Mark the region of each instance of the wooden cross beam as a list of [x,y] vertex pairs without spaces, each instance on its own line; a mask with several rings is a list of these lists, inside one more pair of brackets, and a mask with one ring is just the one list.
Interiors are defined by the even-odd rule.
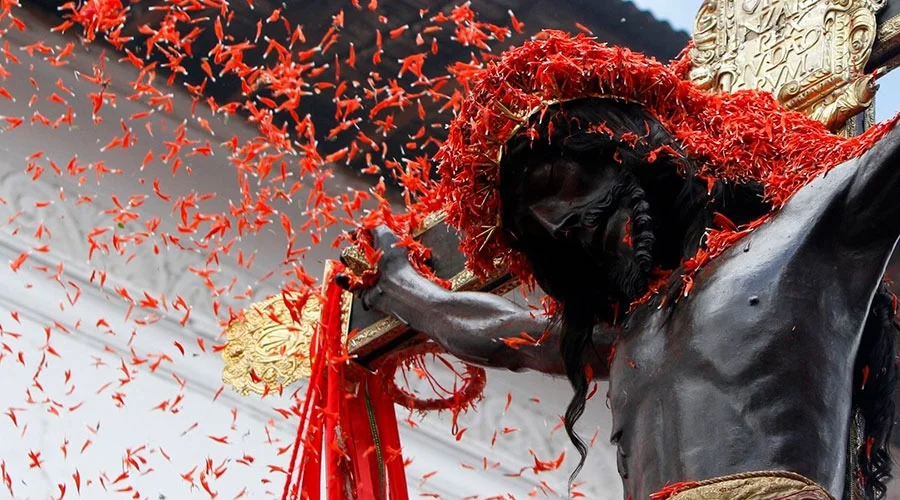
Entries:
[[873,72],[880,68],[891,70],[900,65],[900,0],[888,0],[877,15],[877,33],[872,52],[866,67],[866,72]]

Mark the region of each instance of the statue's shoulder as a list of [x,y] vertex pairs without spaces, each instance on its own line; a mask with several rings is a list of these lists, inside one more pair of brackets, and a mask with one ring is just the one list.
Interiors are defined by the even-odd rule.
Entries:
[[819,174],[812,178],[789,199],[785,204],[775,215],[774,219],[790,214],[795,217],[798,213],[805,213],[812,217],[816,216],[816,212],[824,210],[830,205],[843,200],[843,195],[849,187],[861,165],[866,161],[866,155],[846,161],[825,172]]

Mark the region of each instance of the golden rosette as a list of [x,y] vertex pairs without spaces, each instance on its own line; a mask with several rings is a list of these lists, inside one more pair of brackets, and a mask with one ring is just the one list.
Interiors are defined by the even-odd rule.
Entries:
[[253,393],[261,395],[293,383],[312,374],[309,354],[311,342],[321,311],[319,297],[311,293],[301,308],[300,323],[294,323],[283,296],[276,296],[251,306],[243,312],[243,316],[231,322],[226,331],[227,344],[223,352],[224,364],[223,381],[244,396]]
[[[299,305],[302,298],[299,294],[284,293],[252,305],[243,311],[242,316],[232,321],[226,330],[226,345],[222,352],[224,362],[223,381],[242,395],[253,393],[260,395],[279,390],[311,375],[310,347],[321,317],[321,299],[316,293],[310,293],[300,308],[298,322],[294,321],[285,299],[289,301],[297,300]],[[342,331],[346,339],[352,296],[348,291],[342,295]],[[326,282],[331,278],[331,262],[326,268]]]

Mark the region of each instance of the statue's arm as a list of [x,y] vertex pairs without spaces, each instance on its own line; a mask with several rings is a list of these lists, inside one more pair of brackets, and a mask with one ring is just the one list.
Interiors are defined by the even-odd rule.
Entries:
[[[447,351],[465,362],[487,367],[502,368],[517,371],[526,369],[562,376],[565,372],[559,349],[559,327],[549,323],[542,313],[530,310],[502,297],[488,293],[474,292],[451,292],[423,277],[409,263],[405,249],[392,247],[396,237],[387,230],[379,227],[374,233],[376,244],[385,251],[379,263],[379,277],[376,285],[358,293],[366,306],[396,317],[413,329],[426,335]],[[612,346],[613,337],[597,329],[594,336],[597,353],[586,353],[586,360],[592,365],[594,376],[605,377],[608,371],[607,355]],[[543,338],[539,344],[519,343],[513,348],[503,340],[522,338],[524,333],[535,339]]]
[[889,252],[900,233],[900,125],[884,137],[868,152],[857,160],[858,166],[852,178],[844,200],[840,226],[846,240],[854,245],[869,248],[874,244],[883,243]]

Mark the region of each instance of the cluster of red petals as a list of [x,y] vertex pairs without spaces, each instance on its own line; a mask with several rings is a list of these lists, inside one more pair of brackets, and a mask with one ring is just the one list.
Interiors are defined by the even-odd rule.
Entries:
[[109,33],[122,27],[127,21],[127,9],[120,0],[85,0],[77,3],[71,0],[60,7],[61,11],[68,12],[65,27],[69,26],[73,23],[83,26],[86,41],[93,41],[98,33]]
[[[522,122],[556,102],[587,97],[608,97],[640,103],[672,133],[697,165],[697,175],[709,181],[722,180],[735,183],[761,182],[775,210],[812,179],[846,160],[859,156],[893,128],[897,119],[877,125],[859,137],[847,138],[830,133],[821,123],[781,107],[769,92],[750,91],[713,94],[705,91],[685,79],[690,63],[685,57],[669,66],[627,49],[608,46],[584,35],[572,36],[562,32],[545,31],[529,42],[508,51],[482,71],[449,130],[449,136],[437,156],[441,181],[430,203],[438,203],[448,212],[448,221],[463,234],[461,246],[474,272],[482,277],[506,268],[526,282],[531,274],[523,255],[511,249],[500,227],[499,160],[504,143],[516,133],[530,133]],[[712,229],[705,248],[687,263],[686,284],[699,267],[721,253],[745,233],[763,222],[764,218],[742,228]]]
[[[219,358],[226,348],[209,319],[222,327],[241,316],[241,307],[259,299],[264,285],[279,281],[295,321],[306,298],[329,290],[321,288],[305,268],[311,246],[331,243],[337,249],[351,239],[340,230],[387,224],[398,232],[423,273],[430,251],[410,236],[427,214],[394,212],[387,187],[390,178],[404,188],[403,200],[410,203],[431,191],[431,158],[444,130],[442,117],[449,117],[463,100],[466,81],[479,73],[481,61],[522,28],[510,11],[513,29],[483,21],[469,4],[432,12],[425,7],[419,11],[414,25],[405,24],[411,13],[355,0],[332,14],[331,23],[307,26],[307,34],[293,11],[267,4],[254,9],[253,0],[64,0],[59,7],[62,23],[50,28],[19,0],[0,0],[0,133],[8,143],[46,149],[8,155],[36,185],[14,214],[2,197],[5,235],[11,236],[20,253],[8,262],[13,281],[31,290],[36,279],[60,285],[57,297],[49,295],[42,301],[66,316],[40,314],[45,345],[32,342],[32,336],[0,328],[0,365],[24,383],[7,391],[0,439],[17,435],[26,443],[29,417],[51,414],[63,419],[86,405],[131,412],[145,402],[128,398],[158,379],[138,376],[171,370],[178,393],[148,409],[155,419],[191,419],[197,410],[184,410],[193,384],[181,369],[202,356]],[[100,432],[101,424],[87,425],[84,441],[68,432],[58,448],[68,470],[52,465],[51,449],[23,450],[18,464],[0,459],[0,487],[14,497],[16,484],[58,484],[60,498],[85,487],[140,497],[138,476],[174,470],[152,460],[170,461],[190,488],[215,498],[228,486],[218,479],[235,463],[264,475],[257,487],[269,490],[273,474],[285,474],[284,462],[265,463],[227,445],[200,464],[166,454],[173,442],[150,443],[145,435],[135,446],[109,430]],[[184,281],[131,282],[128,276],[106,273],[110,264],[155,269],[161,254],[184,252],[193,264],[184,266]],[[237,406],[232,406],[230,431],[214,428],[216,414],[191,421],[179,435],[170,421],[155,427],[172,432],[181,445],[193,438],[225,445],[240,438]],[[459,382],[437,388],[448,401],[433,404],[462,409],[480,396],[484,372],[453,370]],[[86,378],[81,367],[84,352],[54,340],[78,331],[95,331],[105,339]],[[232,195],[217,194],[191,180],[192,171],[214,163],[236,177]],[[308,400],[280,385],[265,386],[263,396],[278,396],[271,408],[282,420],[295,419]],[[80,453],[94,450],[106,457],[127,445],[119,477],[106,475],[104,460],[81,462],[81,471],[67,448],[70,439],[79,439]],[[90,210],[99,216],[81,242],[66,238],[70,219],[56,216],[55,208]],[[335,186],[334,172],[360,162],[364,174],[384,177],[373,186]],[[284,233],[284,255],[262,260],[250,240],[267,232]],[[273,458],[292,451],[275,434],[276,418],[267,420],[257,449]],[[145,330],[170,320],[185,329],[167,346],[143,342]],[[62,134],[90,131],[98,146],[85,145],[81,156],[52,145]],[[96,308],[78,304],[86,283],[120,315],[95,318]],[[447,45],[465,45],[466,61],[445,66],[429,60]],[[346,366],[347,354],[337,348],[326,351],[328,368]],[[209,292],[209,311],[177,292]],[[234,404],[223,385],[211,396],[213,404]],[[399,370],[420,373],[420,359],[398,362]],[[85,394],[88,382],[113,374],[99,389]],[[394,139],[412,122],[420,128],[400,143]],[[23,329],[28,311],[6,311]],[[234,498],[258,495],[249,482]],[[227,79],[234,92],[207,89]],[[69,244],[84,244],[82,256],[71,255]],[[105,422],[123,417],[104,412],[104,429],[115,429]],[[229,120],[247,121],[253,127],[229,126]],[[377,261],[377,252],[366,244],[368,255]],[[376,279],[372,273],[363,274],[362,283]],[[247,22],[255,23],[256,33],[246,31]]]

